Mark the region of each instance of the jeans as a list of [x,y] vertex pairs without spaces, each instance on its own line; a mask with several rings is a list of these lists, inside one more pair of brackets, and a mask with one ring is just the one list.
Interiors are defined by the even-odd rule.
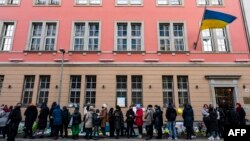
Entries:
[[96,139],[97,138],[99,137],[99,126],[94,126],[93,135]]
[[211,136],[215,138],[215,137],[219,136],[218,133],[218,131],[211,131]]
[[168,122],[169,136],[173,138],[173,139],[177,137],[176,130],[175,125],[176,127],[176,122],[174,121],[170,121]]

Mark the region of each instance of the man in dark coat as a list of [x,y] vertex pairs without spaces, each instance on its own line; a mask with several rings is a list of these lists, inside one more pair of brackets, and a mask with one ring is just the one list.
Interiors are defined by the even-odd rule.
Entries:
[[118,139],[120,134],[120,130],[123,128],[124,124],[123,114],[120,107],[117,105],[116,107],[116,111],[115,109],[113,116],[114,114],[114,126],[116,133],[116,138]]
[[235,109],[231,104],[226,112],[225,117],[225,123],[223,124],[227,125],[236,126],[240,124],[239,117]]
[[177,139],[177,135],[175,127],[176,125],[176,120],[177,114],[176,110],[171,103],[170,103],[166,111],[166,118],[168,121],[168,128],[170,132],[169,140],[170,139]]
[[55,136],[53,135],[54,131],[53,133],[54,129],[53,123],[54,121],[53,120],[53,116],[52,115],[55,108],[57,104],[56,102],[53,102],[50,109],[49,120],[50,118],[50,124],[51,132],[50,137],[51,137]]
[[129,110],[126,112],[126,116],[127,120],[126,118],[127,126],[127,136],[128,138],[132,137],[133,127],[135,116],[135,114],[133,110],[133,106],[130,106]]
[[9,124],[8,135],[7,141],[15,141],[15,138],[17,134],[19,124],[22,119],[21,112],[21,105],[19,102],[16,106],[11,112],[8,118],[8,120],[10,120]]
[[242,107],[240,103],[237,103],[236,106],[236,112],[238,113],[239,119],[239,124],[242,125],[246,125],[246,121],[245,117],[246,115],[245,111]]
[[47,126],[47,121],[49,113],[49,107],[48,109],[47,105],[46,102],[42,103],[39,116],[38,117],[38,130],[41,131],[42,131],[42,135],[39,137],[43,138],[44,134],[44,131]]
[[114,129],[115,131],[114,124],[114,118],[113,111],[114,113],[114,108],[110,108],[108,115],[109,116],[109,120],[110,132],[110,137],[113,138],[114,136]]
[[190,104],[187,104],[184,109],[183,112],[182,116],[184,120],[184,125],[186,128],[187,135],[187,139],[191,139],[193,125],[194,117],[194,113],[192,108]]
[[58,139],[58,137],[59,131],[62,125],[62,117],[63,119],[62,115],[63,117],[62,112],[62,110],[61,110],[59,105],[57,105],[53,111],[52,115],[53,119],[53,127],[54,131],[53,136],[54,134],[54,139]]
[[[61,137],[69,138],[68,137],[68,127],[71,116],[70,112],[69,111],[66,106],[64,106],[62,111],[63,117],[63,123],[61,127],[61,132],[60,130]],[[64,131],[64,135],[63,137],[63,133]]]
[[25,111],[24,115],[25,117],[25,129],[24,138],[30,137],[28,138],[34,138],[33,136],[32,127],[34,123],[37,118],[38,113],[37,108],[35,105],[31,104],[30,104]]
[[158,134],[157,139],[161,139],[162,137],[162,133],[163,119],[163,112],[162,112],[160,107],[157,105],[155,105],[155,111],[153,115],[154,125],[155,129],[156,129]]

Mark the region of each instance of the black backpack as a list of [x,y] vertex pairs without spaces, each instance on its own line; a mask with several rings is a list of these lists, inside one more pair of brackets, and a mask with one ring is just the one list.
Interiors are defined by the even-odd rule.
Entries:
[[80,122],[80,117],[79,116],[81,115],[77,114],[74,113],[72,116],[73,119],[72,124],[75,125],[79,124]]

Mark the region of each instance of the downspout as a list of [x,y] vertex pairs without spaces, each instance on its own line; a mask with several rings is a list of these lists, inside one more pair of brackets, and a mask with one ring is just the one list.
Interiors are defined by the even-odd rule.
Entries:
[[239,0],[241,7],[241,11],[243,19],[245,29],[246,33],[248,48],[248,57],[250,60],[250,36],[249,29],[246,16],[245,12],[246,12],[244,7],[244,3],[243,0]]

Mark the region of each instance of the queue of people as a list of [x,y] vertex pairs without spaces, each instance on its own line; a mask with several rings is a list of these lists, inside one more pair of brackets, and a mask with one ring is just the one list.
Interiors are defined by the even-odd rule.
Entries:
[[[90,105],[86,107],[86,113],[82,116],[78,106],[76,106],[73,113],[71,114],[65,105],[61,110],[60,105],[53,101],[50,110],[46,103],[42,103],[40,107],[39,113],[36,105],[30,104],[26,109],[24,113],[25,118],[24,125],[24,133],[23,138],[28,138],[33,139],[37,137],[43,138],[45,130],[49,119],[49,124],[51,131],[50,137],[53,137],[56,141],[59,137],[68,138],[68,128],[71,128],[72,134],[72,139],[77,140],[79,137],[81,127],[80,126],[83,122],[83,130],[86,134],[84,138],[97,140],[100,139],[99,133],[100,129],[102,133],[102,138],[108,137],[106,134],[106,123],[109,122],[109,137],[118,139],[122,136],[127,136],[127,138],[131,138],[135,136],[134,126],[138,127],[138,138],[143,138],[143,125],[145,125],[146,132],[145,139],[148,140],[152,139],[154,135],[153,132],[154,128],[157,132],[157,136],[156,139],[160,139],[163,137],[163,133],[162,129],[164,125],[163,122],[163,112],[160,106],[156,105],[148,105],[145,112],[140,104],[130,106],[125,115],[117,104],[115,108],[110,108],[109,112],[107,104],[103,104],[101,110],[97,109]],[[246,125],[245,118],[246,114],[240,103],[236,103],[236,108],[230,106],[226,111],[218,106],[215,108],[211,105],[204,104],[201,112],[203,117],[203,121],[206,127],[206,135],[209,140],[218,140],[223,137],[224,125]],[[19,103],[13,108],[3,104],[0,108],[0,132],[4,139],[7,135],[7,141],[14,141],[17,134],[18,126],[22,119],[21,108],[21,104]],[[169,131],[168,140],[177,140],[176,119],[178,114],[173,104],[169,103],[167,107],[165,114],[167,121],[167,127]],[[193,124],[194,122],[194,112],[190,104],[185,104],[182,112],[183,124],[186,128],[186,139],[191,139],[194,134]],[[34,132],[33,127],[36,122],[38,128]],[[40,132],[39,136],[35,136],[35,132]]]

